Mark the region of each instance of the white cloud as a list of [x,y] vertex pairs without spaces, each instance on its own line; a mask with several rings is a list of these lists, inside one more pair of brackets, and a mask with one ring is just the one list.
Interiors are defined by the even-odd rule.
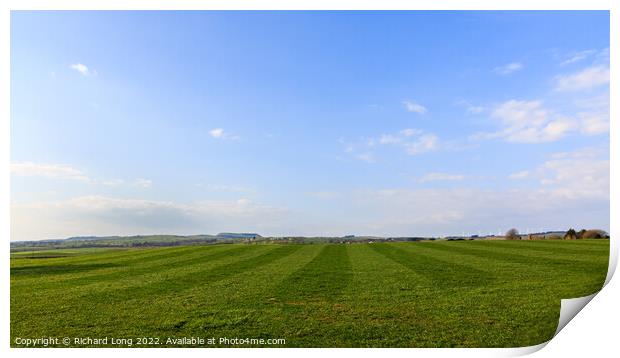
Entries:
[[224,135],[224,129],[220,128],[216,128],[209,131],[210,136],[214,138],[222,138]]
[[[207,188],[214,191],[232,192],[237,193],[251,193],[256,192],[256,189],[249,187],[242,186],[228,185],[208,185]],[[201,183],[196,186],[203,187]]]
[[11,173],[20,176],[34,176],[61,179],[84,181],[88,181],[90,180],[82,171],[66,165],[56,164],[41,164],[29,162],[23,162],[19,163],[11,163]]
[[401,134],[406,137],[410,137],[412,136],[421,134],[423,131],[419,129],[406,128],[406,129],[401,130],[400,133]]
[[454,189],[399,189],[358,191],[354,198],[356,206],[360,212],[365,211],[365,220],[359,222],[354,231],[373,234],[408,235],[446,235],[502,233],[514,226],[525,232],[526,228],[539,228],[543,230],[577,227],[609,229],[608,197],[566,196],[558,189],[521,189],[493,190],[456,188]]
[[485,111],[486,109],[485,107],[481,106],[468,106],[466,110],[468,114],[479,114]]
[[209,135],[214,138],[219,139],[237,140],[241,137],[235,135],[231,135],[228,133],[222,128],[216,128],[209,131]]
[[522,179],[527,178],[530,174],[531,173],[527,170],[523,170],[523,171],[516,172],[509,175],[509,179]]
[[378,150],[377,145],[389,145],[403,148],[408,155],[415,155],[440,149],[440,143],[439,139],[435,134],[427,133],[419,129],[406,128],[395,133],[389,134],[381,134],[377,139],[373,138],[366,138],[356,143],[348,143],[341,139],[340,142],[345,145],[345,152],[352,156],[353,158],[371,163],[375,161],[375,150]]
[[121,185],[125,183],[124,180],[120,179],[108,179],[100,181],[102,182],[100,183],[105,186],[116,187]]
[[578,115],[581,117],[581,127],[580,129],[583,134],[590,135],[596,135],[605,133],[609,132],[610,127],[609,120],[609,112],[582,112]]
[[140,178],[133,180],[133,184],[141,188],[148,188],[152,185],[152,181],[148,179]]
[[[273,233],[315,235],[359,234],[382,235],[444,235],[448,234],[502,232],[513,226],[524,232],[526,228],[565,229],[569,227],[609,229],[609,160],[606,148],[586,148],[575,151],[552,154],[542,163],[519,176],[528,176],[538,187],[511,189],[446,188],[436,189],[416,189],[392,187],[359,189],[345,192],[315,192],[308,195],[320,198],[335,198],[339,200],[325,200],[324,210],[295,212],[282,208],[258,204],[244,197],[226,201],[200,201],[185,203],[169,201],[111,197],[93,195],[64,200],[29,203],[11,203],[11,240],[54,238],[82,235],[181,234],[214,233],[225,231],[240,231],[257,232],[268,235]],[[431,176],[437,178],[461,175],[440,173]]]
[[383,145],[396,145],[405,148],[406,153],[410,155],[415,155],[439,149],[439,139],[435,134],[429,133],[425,134],[422,130],[409,128],[402,130],[395,134],[382,134],[380,137],[378,142]]
[[425,114],[427,111],[426,107],[411,100],[406,100],[402,102],[405,108],[408,112],[411,112],[421,114]]
[[486,107],[478,105],[475,105],[466,100],[462,99],[460,99],[456,101],[455,100],[454,105],[462,107],[466,108],[465,109],[467,114],[479,114],[485,111]]
[[565,60],[560,63],[560,66],[563,66],[576,63],[581,61],[593,55],[598,52],[595,50],[583,50],[585,51],[581,51],[570,54]]
[[513,62],[508,64],[494,68],[493,72],[503,75],[507,75],[518,71],[524,68],[523,64],[518,62]]
[[411,155],[415,155],[436,150],[439,149],[439,139],[436,135],[432,134],[426,134],[419,137],[414,141],[406,143],[405,145],[407,153]]
[[549,159],[531,171],[515,173],[517,177],[530,177],[538,180],[539,187],[516,189],[472,189],[458,188],[422,189],[391,188],[355,191],[351,198],[358,213],[365,213],[356,232],[405,233],[409,235],[470,233],[502,232],[513,226],[523,231],[527,228],[564,229],[569,227],[609,229],[609,162],[604,149],[585,148],[575,151],[551,155]]
[[381,134],[377,139],[373,138],[364,138],[360,141],[356,143],[348,143],[341,139],[340,142],[345,145],[345,152],[352,156],[353,158],[371,163],[375,161],[375,151],[379,149],[377,145],[387,146],[388,145],[403,148],[405,153],[409,155],[417,155],[422,153],[434,151],[440,149],[440,142],[438,137],[432,133],[425,133],[421,129],[406,128],[395,133],[387,134]]
[[422,183],[440,181],[460,181],[464,180],[467,176],[460,174],[454,174],[439,172],[430,172],[419,178],[416,182]]
[[[336,232],[345,233],[385,235],[443,235],[467,233],[483,234],[503,232],[512,227],[516,227],[522,231],[533,230],[565,229],[569,227],[609,229],[609,163],[604,148],[598,149],[585,148],[576,151],[551,155],[545,162],[530,170],[528,174],[520,173],[516,176],[527,176],[533,179],[535,187],[512,189],[443,188],[427,189],[391,188],[362,189],[341,193],[338,203],[351,206],[343,209],[348,215],[335,218],[325,217],[317,226],[318,230],[327,227]],[[457,177],[462,174],[440,173],[429,177],[442,178]]]
[[369,152],[365,152],[363,153],[358,153],[354,155],[355,158],[359,160],[364,161],[368,163],[373,163],[375,160],[373,154]]
[[395,134],[382,134],[378,139],[379,144],[406,144],[407,138],[409,137],[418,136],[424,133],[422,130],[416,129],[407,128],[402,130]]
[[490,108],[490,116],[500,124],[500,129],[493,132],[483,132],[470,136],[470,140],[491,139],[502,139],[509,142],[522,143],[539,143],[556,141],[570,134],[578,133],[589,136],[604,134],[609,132],[609,92],[590,98],[579,98],[571,103],[573,114],[565,115],[544,106],[542,101],[538,100],[527,101],[519,100],[511,100],[501,103]]
[[380,141],[373,138],[365,138],[361,137],[358,141],[351,142],[347,141],[343,138],[341,138],[337,141],[344,146],[344,152],[350,157],[357,160],[363,161],[367,163],[375,163],[375,157],[373,151],[377,144],[381,144]]
[[610,55],[609,47],[606,47],[598,52],[596,56],[595,62],[598,63],[606,64],[609,67]]
[[609,132],[610,124],[610,118],[609,93],[604,93],[606,94],[590,98],[584,98],[577,101],[577,106],[583,110],[577,113],[577,117],[580,122],[580,130],[582,134],[589,135],[594,135],[603,134]]
[[562,92],[569,92],[587,90],[603,85],[608,84],[610,80],[610,71],[608,66],[600,65],[589,67],[578,72],[570,74],[555,76],[555,90]]
[[287,210],[254,203],[246,198],[230,201],[199,201],[190,203],[109,197],[96,195],[77,197],[69,200],[23,204],[12,203],[11,240],[26,240],[88,235],[114,235],[159,234],[165,233],[178,234],[215,233],[223,231],[259,231],[269,229],[276,221],[281,225],[280,218]]
[[307,193],[308,196],[319,199],[332,199],[340,197],[341,195],[340,193],[332,191],[314,191],[316,192],[311,192]]
[[130,181],[116,178],[108,179],[91,178],[82,171],[67,165],[57,164],[45,164],[29,162],[22,162],[18,163],[11,163],[10,167],[12,175],[48,178],[60,180],[73,180],[111,187],[118,187],[125,184],[146,189],[152,185],[152,181],[148,179],[140,178]]
[[72,64],[71,63],[70,68],[80,73],[81,75],[86,76],[96,75],[97,73],[96,71],[92,71],[85,65],[81,63],[75,63],[77,64]]
[[510,142],[525,143],[537,143],[554,141],[559,139],[578,128],[578,122],[574,120],[556,113],[544,107],[542,101],[530,101],[510,100],[496,106],[491,113],[491,117],[500,121],[503,128],[495,132],[475,134],[472,139],[488,138],[486,139],[499,138]]
[[578,150],[570,152],[562,152],[553,154],[550,159],[545,162],[534,170],[532,175],[539,179],[541,184],[546,186],[553,185],[549,190],[557,197],[565,199],[579,199],[583,198],[590,199],[609,199],[610,173],[610,162],[606,155],[605,151],[599,148],[583,148]]
[[379,139],[379,143],[382,144],[396,144],[401,143],[403,142],[403,138],[399,136],[390,134],[382,134]]

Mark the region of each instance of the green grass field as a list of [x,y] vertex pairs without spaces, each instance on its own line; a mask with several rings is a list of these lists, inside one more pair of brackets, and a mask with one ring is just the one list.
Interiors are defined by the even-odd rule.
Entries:
[[143,249],[77,249],[14,253],[11,257],[11,344],[16,347],[15,338],[62,337],[121,338],[158,337],[163,347],[167,337],[192,337],[285,338],[285,347],[512,347],[539,344],[551,338],[556,329],[560,310],[560,299],[592,294],[602,287],[608,268],[609,240],[579,240],[575,241],[469,241],[333,245],[222,245]]

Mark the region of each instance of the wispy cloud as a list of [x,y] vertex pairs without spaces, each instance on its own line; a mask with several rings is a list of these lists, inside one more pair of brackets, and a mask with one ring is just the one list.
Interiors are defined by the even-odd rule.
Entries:
[[423,183],[441,181],[460,181],[464,180],[467,176],[460,174],[454,174],[439,172],[430,172],[415,180],[418,182]]
[[344,152],[350,157],[354,159],[368,163],[375,163],[375,157],[373,153],[373,150],[378,141],[373,138],[362,138],[357,141],[348,141],[341,137],[338,142],[344,146]]
[[412,141],[405,143],[406,152],[410,155],[415,155],[436,150],[439,149],[439,139],[436,135],[431,133],[432,134],[425,134],[420,136],[416,139]]
[[610,80],[610,71],[608,66],[601,65],[599,66],[595,66],[589,67],[575,73],[556,76],[554,80],[555,84],[555,90],[561,92],[570,92],[588,90],[599,86],[608,84]]
[[434,133],[426,133],[422,130],[408,128],[392,134],[383,134],[378,138],[378,143],[384,145],[396,145],[404,148],[407,154],[411,155],[415,155],[439,149],[439,139]]
[[492,107],[491,118],[502,126],[499,130],[492,132],[481,132],[471,136],[469,140],[492,139],[502,139],[509,142],[522,143],[538,143],[551,142],[561,139],[570,134],[580,134],[590,136],[603,134],[609,132],[609,103],[608,94],[598,97],[582,99],[572,104],[580,108],[569,115],[565,115],[544,106],[541,100],[526,101],[518,100],[510,100]]
[[566,66],[578,64],[583,62],[587,59],[593,65],[604,65],[608,66],[609,60],[609,47],[601,49],[590,49],[570,52],[563,55],[555,55],[560,61],[559,65],[563,67]]
[[105,186],[116,187],[124,184],[125,182],[124,180],[120,179],[108,179],[100,181],[102,182],[100,183]]
[[422,134],[425,132],[419,129],[406,128],[394,134],[382,134],[376,142],[374,138],[369,139],[369,143],[373,143],[377,142],[380,144],[401,144],[406,145],[409,137],[417,136]]
[[573,151],[553,153],[544,163],[529,171],[525,177],[537,179],[542,186],[552,191],[555,195],[569,199],[609,199],[609,181],[610,163],[605,150],[593,147],[586,147]]
[[341,196],[341,193],[332,191],[317,191],[313,192],[308,192],[307,195],[314,198],[321,199],[333,199],[337,198]]
[[80,73],[81,75],[86,76],[96,75],[98,73],[95,71],[90,70],[87,66],[81,63],[70,64],[70,68]]
[[357,153],[353,155],[355,159],[369,163],[371,163],[375,162],[375,158],[373,154],[370,152],[365,152],[361,153]]
[[507,177],[510,179],[522,179],[527,178],[530,174],[531,173],[527,170],[522,170],[524,171],[519,171],[511,174]]
[[[586,223],[604,228],[608,226],[609,184],[609,162],[603,149],[583,148],[576,151],[552,154],[546,161],[528,173],[522,172],[518,176],[535,178],[538,182],[538,186],[530,188],[497,190],[489,189],[442,188],[426,189],[385,188],[381,189],[356,191],[351,199],[360,210],[368,210],[368,220],[360,225],[379,232],[398,232],[407,231],[419,233],[429,232],[454,233],[493,229],[502,232],[513,226],[524,230],[528,227],[551,227],[564,228],[577,223]],[[566,209],[586,206],[590,209],[577,211]],[[576,170],[581,174],[575,175]]]
[[581,126],[581,133],[587,135],[595,135],[607,133],[610,129],[610,110],[607,97],[606,102],[608,103],[599,107],[593,107],[580,112],[577,115],[580,120]]
[[419,129],[407,128],[402,130],[398,133],[405,137],[410,137],[416,135],[422,134],[423,132],[423,131]]
[[422,129],[406,128],[395,133],[384,133],[377,137],[363,138],[357,142],[346,142],[341,139],[340,142],[345,145],[345,152],[356,159],[370,163],[375,162],[376,158],[375,152],[382,146],[395,146],[404,149],[404,152],[409,155],[416,155],[440,149],[441,144],[438,136],[432,133],[425,133]]
[[457,100],[453,103],[457,106],[464,107],[467,114],[479,114],[484,112],[487,108],[483,106],[479,105],[475,105],[466,100],[462,99]]
[[213,138],[217,139],[221,139],[238,140],[239,136],[229,134],[222,128],[215,128],[209,131],[209,135]]
[[574,120],[556,113],[544,107],[542,101],[530,101],[510,100],[496,106],[491,113],[492,118],[499,121],[503,128],[495,132],[479,133],[471,137],[474,139],[487,139],[498,138],[503,139],[509,142],[526,143],[534,143],[549,142],[557,140],[578,128],[578,122]]
[[236,185],[206,185],[199,183],[200,184],[196,184],[196,186],[201,187],[203,187],[213,191],[223,192],[240,193],[252,193],[256,192],[256,189],[251,187],[242,186]]
[[[87,195],[66,200],[12,204],[11,229],[11,240],[28,240],[86,235],[122,235],[170,233],[179,234],[212,233],[235,230],[253,232],[269,229],[271,224],[282,224],[281,219],[286,209],[258,204],[246,198],[227,201],[199,201],[186,203],[128,198],[111,197],[98,195]],[[37,225],[32,225],[32,218],[37,218]]]
[[525,67],[524,66],[523,64],[519,62],[513,62],[502,66],[494,67],[493,72],[503,75],[507,75],[521,70]]
[[405,109],[409,112],[411,112],[419,114],[423,114],[427,113],[427,108],[420,104],[414,101],[410,100],[406,100],[402,102]]
[[152,185],[152,181],[148,179],[140,178],[133,180],[133,185],[142,188],[148,188]]
[[59,180],[65,180],[78,181],[91,184],[100,185],[108,187],[118,187],[124,185],[128,185],[143,188],[147,188],[152,185],[152,181],[148,179],[139,178],[129,181],[117,178],[108,179],[94,178],[89,176],[81,170],[75,168],[67,165],[59,164],[45,164],[29,162],[21,162],[17,163],[11,163],[10,169],[12,174],[18,176],[38,177]]
[[56,164],[42,164],[30,162],[22,162],[20,163],[11,163],[11,173],[20,176],[35,176],[59,179],[63,179],[83,181],[90,181],[90,178],[81,171],[68,165]]
[[560,66],[564,66],[582,61],[597,53],[597,51],[595,50],[582,50],[584,51],[574,52],[568,55],[560,64]]
[[224,135],[224,129],[220,128],[216,128],[209,131],[210,136],[214,138],[222,138]]

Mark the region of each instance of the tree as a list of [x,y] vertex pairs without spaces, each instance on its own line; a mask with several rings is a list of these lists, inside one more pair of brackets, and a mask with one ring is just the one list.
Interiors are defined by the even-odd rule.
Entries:
[[519,233],[517,229],[513,228],[512,228],[506,232],[505,237],[508,240],[516,240],[520,239]]
[[593,229],[595,230],[584,230],[584,234],[580,237],[583,239],[597,239],[608,238],[608,234],[604,231],[603,230],[599,230]]
[[577,239],[577,235],[576,231],[572,228],[570,228],[566,233],[564,236],[564,239],[567,240],[573,240]]
[[587,232],[585,229],[580,230],[577,234],[577,239],[583,239]]

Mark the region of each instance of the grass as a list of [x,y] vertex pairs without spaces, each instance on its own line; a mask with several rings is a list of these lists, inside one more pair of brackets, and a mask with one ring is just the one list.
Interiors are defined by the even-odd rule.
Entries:
[[609,240],[579,240],[575,241],[466,241],[403,243],[291,245],[223,245],[133,249],[72,249],[14,253],[11,257],[11,344],[16,347],[15,338],[62,337],[123,338],[158,337],[163,344],[167,337],[198,337],[285,338],[285,347],[512,347],[539,344],[551,338],[557,326],[561,299],[588,295],[600,290],[607,273]]

